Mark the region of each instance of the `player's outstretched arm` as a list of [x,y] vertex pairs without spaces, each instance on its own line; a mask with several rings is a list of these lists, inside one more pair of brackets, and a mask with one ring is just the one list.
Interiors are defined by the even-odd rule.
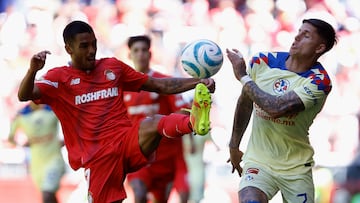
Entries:
[[253,82],[249,75],[247,75],[245,62],[240,52],[236,49],[231,50],[227,49],[226,51],[229,59],[232,64],[235,77],[243,84],[243,89],[252,101],[256,103],[259,106],[272,117],[275,118],[294,114],[304,110],[305,106],[299,96],[293,91],[291,91],[281,96],[276,96],[265,92],[258,87],[255,82]]
[[304,104],[298,95],[293,91],[291,91],[281,96],[277,96],[269,94],[260,89],[254,82],[250,82],[243,87],[249,97],[259,106],[272,117],[276,118],[295,114],[304,110],[305,108]]
[[175,94],[184,92],[195,88],[195,87],[198,83],[202,83],[206,85],[210,92],[213,93],[215,90],[215,81],[211,78],[202,79],[192,78],[159,78],[149,77],[149,78],[142,87],[141,89],[146,91],[157,92],[161,94]]
[[233,123],[233,129],[231,138],[229,144],[229,149],[230,157],[228,161],[232,164],[232,173],[236,170],[238,173],[241,177],[242,169],[240,166],[240,161],[241,163],[243,153],[240,151],[239,147],[245,131],[249,123],[251,116],[253,108],[253,103],[252,101],[243,90],[241,94],[238,99],[237,105],[235,111]]
[[20,85],[18,93],[18,98],[21,102],[22,101],[32,100],[40,98],[40,92],[39,90],[34,84],[35,79],[37,71],[41,70],[44,67],[46,59],[46,55],[51,53],[49,51],[45,50],[33,55],[30,62],[30,67],[21,82]]

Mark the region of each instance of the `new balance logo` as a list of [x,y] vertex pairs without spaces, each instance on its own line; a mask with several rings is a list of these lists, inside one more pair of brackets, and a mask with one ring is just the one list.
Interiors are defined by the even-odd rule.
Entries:
[[70,85],[75,85],[80,84],[80,78],[74,78],[73,80],[72,78]]

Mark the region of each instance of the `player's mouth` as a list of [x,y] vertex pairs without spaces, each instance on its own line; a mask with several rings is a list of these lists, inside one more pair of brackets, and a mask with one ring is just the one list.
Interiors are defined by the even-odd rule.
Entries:
[[88,57],[87,60],[91,62],[95,61],[96,60],[95,57]]

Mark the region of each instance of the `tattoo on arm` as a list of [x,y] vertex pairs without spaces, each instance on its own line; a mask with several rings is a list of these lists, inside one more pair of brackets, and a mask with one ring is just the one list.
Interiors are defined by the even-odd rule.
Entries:
[[257,105],[271,116],[275,118],[289,115],[297,113],[305,109],[305,107],[302,101],[297,94],[293,90],[281,96],[275,96],[267,93],[262,90],[252,81],[247,83],[243,88],[252,101],[257,104]]
[[155,78],[149,77],[148,81],[143,85],[142,90],[161,93],[164,94],[175,94],[183,92],[188,90],[193,89],[198,82],[198,79],[192,78]]
[[163,83],[160,84],[162,84],[162,88],[161,89],[165,91],[163,92],[171,92],[173,91],[178,92],[182,92],[184,88],[183,81],[182,83],[181,79],[177,78],[174,78],[170,79],[162,79]]
[[238,148],[242,139],[244,133],[249,123],[251,116],[251,115],[253,108],[253,103],[251,99],[245,94],[244,90],[243,90],[238,100],[234,116],[233,126],[233,130],[231,139],[229,145],[230,148]]

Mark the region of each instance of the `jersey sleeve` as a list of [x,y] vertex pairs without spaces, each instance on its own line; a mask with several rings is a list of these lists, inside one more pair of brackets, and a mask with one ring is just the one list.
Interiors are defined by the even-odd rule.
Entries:
[[257,66],[261,65],[262,61],[263,63],[261,56],[265,54],[260,52],[258,53],[253,55],[251,59],[249,60],[247,68],[247,73],[254,81],[256,78],[256,71],[258,70]]
[[303,102],[305,106],[305,108],[309,108],[319,103],[323,103],[326,99],[332,88],[332,85],[331,80],[327,72],[324,68],[320,63],[315,64],[310,70],[305,73],[302,74],[302,77],[307,78],[306,82],[295,89],[294,90],[301,99]]
[[332,88],[332,86],[330,80],[325,79],[325,80],[320,78],[322,77],[318,77],[316,78],[310,79],[310,82],[294,89],[295,93],[299,96],[302,101],[303,102],[306,109],[310,108],[315,105],[324,103],[328,95]]
[[12,121],[10,125],[9,135],[8,139],[11,141],[13,141],[13,140],[15,136],[15,134],[17,130],[20,126],[20,115],[18,114]]
[[148,75],[147,75],[135,70],[124,62],[119,61],[123,71],[122,72],[123,74],[122,79],[124,91],[136,91],[136,92],[140,91],[141,86],[147,81],[148,77]]
[[49,104],[51,103],[51,99],[55,97],[58,93],[59,81],[58,76],[62,74],[59,68],[53,68],[55,69],[51,69],[48,71],[38,79],[35,81],[35,85],[39,88],[41,94],[41,98],[37,100],[33,101],[38,104],[41,103],[45,103]]

